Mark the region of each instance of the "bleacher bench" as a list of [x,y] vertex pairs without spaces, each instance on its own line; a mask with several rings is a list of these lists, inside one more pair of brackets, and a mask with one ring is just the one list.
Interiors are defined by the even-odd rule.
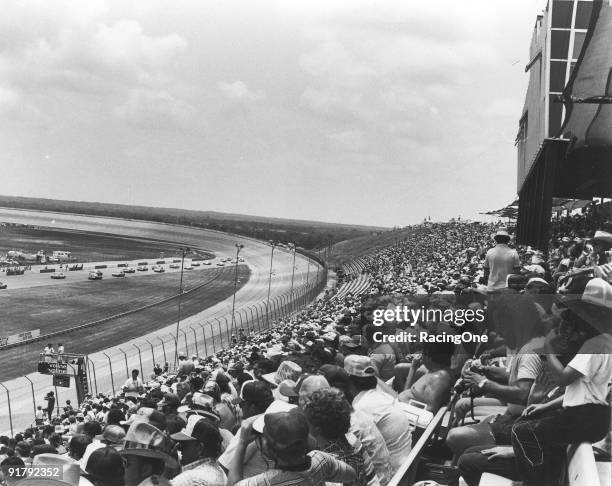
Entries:
[[[567,452],[567,466],[566,477],[564,482],[565,486],[607,486],[611,484],[612,476],[612,464],[609,462],[595,462],[592,446],[590,443],[584,442],[584,443],[569,445]],[[479,486],[514,486],[521,483],[490,473],[484,473],[480,478]]]

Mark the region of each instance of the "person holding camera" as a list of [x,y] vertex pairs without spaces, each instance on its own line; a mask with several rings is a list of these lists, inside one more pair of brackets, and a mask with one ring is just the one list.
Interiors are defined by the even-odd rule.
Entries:
[[[459,400],[455,409],[456,416],[460,419],[467,415],[473,405],[480,405],[485,410],[473,410],[472,414],[484,418],[478,423],[454,428],[449,431],[446,442],[457,458],[469,447],[483,445],[496,445],[496,434],[506,434],[514,422],[521,414],[526,406],[528,397],[533,384],[542,371],[542,362],[535,350],[543,346],[545,330],[543,322],[526,319],[519,319],[497,330],[502,336],[509,351],[510,361],[508,368],[485,366],[478,362],[468,362],[462,373],[462,384],[470,393],[471,397]],[[479,401],[472,398],[484,396],[486,401]]]

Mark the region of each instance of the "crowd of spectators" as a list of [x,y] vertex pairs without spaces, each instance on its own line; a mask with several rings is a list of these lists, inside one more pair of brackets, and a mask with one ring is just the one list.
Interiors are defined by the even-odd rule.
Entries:
[[[167,485],[243,486],[348,484],[364,486],[386,485],[407,457],[414,442],[441,407],[449,406],[451,417],[445,440],[430,452],[470,485],[476,485],[485,470],[537,486],[557,484],[563,448],[569,443],[602,441],[610,429],[609,385],[612,378],[612,358],[609,345],[612,293],[608,272],[612,235],[600,230],[569,243],[559,234],[551,250],[513,247],[509,231],[497,225],[465,222],[427,223],[412,228],[402,240],[367,257],[364,269],[372,281],[365,294],[321,299],[259,333],[242,329],[231,347],[206,357],[181,355],[172,371],[158,365],[145,378],[135,369],[119,395],[99,394],[74,407],[68,402],[61,413],[11,438],[0,436],[0,460],[6,485],[17,481],[6,473],[6,466],[63,464],[65,484],[106,486]],[[460,323],[439,318],[414,324],[394,318],[374,326],[375,310],[399,307],[483,311],[486,318],[482,322]],[[468,334],[488,336],[487,343],[391,339],[422,331],[434,336]]]

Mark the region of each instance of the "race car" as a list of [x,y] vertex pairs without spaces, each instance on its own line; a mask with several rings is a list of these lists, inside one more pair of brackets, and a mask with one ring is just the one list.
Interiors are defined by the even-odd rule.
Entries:
[[160,273],[161,273],[165,272],[165,268],[163,266],[155,265],[152,268],[153,272]]
[[110,274],[114,277],[126,277],[126,275],[124,271],[122,270],[118,270]]
[[196,267],[200,266],[200,263],[198,262],[192,262],[192,264],[190,264],[194,267]]
[[89,273],[88,278],[90,280],[100,280],[104,277],[102,277],[102,272],[99,272],[93,271]]
[[187,265],[182,268],[185,270],[193,270],[193,266],[189,265]]
[[63,272],[59,272],[57,273],[52,273],[50,277],[52,278],[50,279],[65,279],[66,277],[66,276]]
[[141,265],[137,267],[137,270],[140,271],[148,271],[148,266],[144,265]]
[[7,288],[7,284],[2,282],[0,282],[0,289],[5,289]]
[[122,270],[126,273],[135,273],[135,271],[136,271],[134,267],[127,267]]

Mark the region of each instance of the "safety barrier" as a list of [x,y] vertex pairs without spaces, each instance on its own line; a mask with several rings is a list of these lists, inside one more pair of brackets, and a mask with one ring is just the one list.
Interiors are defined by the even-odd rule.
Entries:
[[[246,335],[262,332],[281,320],[300,312],[316,297],[325,286],[327,278],[327,271],[324,266],[310,282],[279,295],[264,301],[235,308],[233,323],[231,313],[214,317],[206,321],[179,325],[178,340],[175,332],[162,335],[155,333],[123,344],[108,351],[87,357],[87,374],[90,393],[119,393],[124,382],[130,377],[132,369],[138,369],[143,377],[148,380],[155,363],[174,365],[180,352],[189,355],[195,354],[201,357],[208,356],[228,347],[240,339],[241,331]],[[57,413],[69,398],[73,404],[77,403],[74,382],[70,388],[53,387],[47,379],[44,385],[36,380],[32,381],[27,375],[17,380],[17,386],[7,387],[0,382],[0,410],[9,412],[0,414],[0,434],[10,430],[12,436],[33,424],[37,404],[48,391],[55,390]],[[11,398],[19,394],[21,407],[11,407]],[[25,406],[24,395],[31,395],[31,407]]]
[[442,407],[436,414],[418,440],[413,446],[405,461],[401,465],[389,482],[386,486],[409,486],[413,484],[419,461],[425,447],[440,425],[444,416],[449,407]]

